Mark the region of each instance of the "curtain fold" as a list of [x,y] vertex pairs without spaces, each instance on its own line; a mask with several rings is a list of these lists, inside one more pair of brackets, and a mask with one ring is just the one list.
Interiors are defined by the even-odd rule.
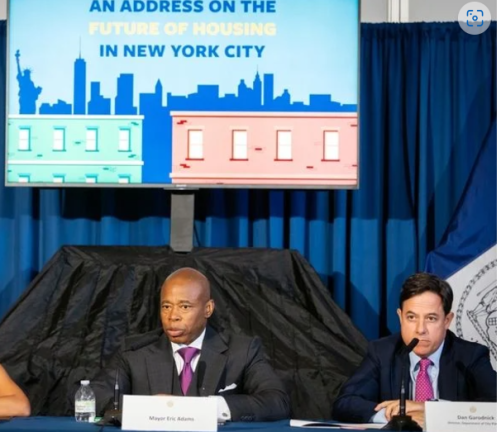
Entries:
[[[399,287],[408,275],[424,268],[426,254],[439,244],[461,196],[483,141],[496,115],[496,49],[497,23],[493,22],[483,35],[473,36],[465,34],[456,23],[361,24],[360,102],[360,189],[355,191],[231,190],[201,190],[196,193],[195,246],[224,247],[289,248],[298,250],[314,267],[334,299],[350,316],[367,338],[373,339],[398,329],[397,309]],[[0,187],[0,317],[15,302],[33,277],[62,245],[164,245],[169,243],[170,196],[168,191],[135,189],[32,189]],[[5,83],[6,23],[0,22],[0,81]],[[5,88],[0,87],[0,118],[5,118]],[[4,143],[5,123],[0,121],[0,135]],[[0,160],[3,167],[5,152],[3,143]],[[3,169],[0,184],[4,184]]]

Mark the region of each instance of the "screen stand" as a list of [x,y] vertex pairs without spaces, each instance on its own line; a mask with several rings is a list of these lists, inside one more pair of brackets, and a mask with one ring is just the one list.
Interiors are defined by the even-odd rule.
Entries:
[[195,189],[190,190],[174,191],[171,192],[171,214],[170,237],[170,245],[174,252],[185,253],[191,252],[193,248],[194,220]]

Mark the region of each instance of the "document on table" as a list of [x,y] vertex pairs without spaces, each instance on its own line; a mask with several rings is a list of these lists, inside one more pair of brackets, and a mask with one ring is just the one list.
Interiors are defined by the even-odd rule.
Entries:
[[290,419],[290,427],[315,428],[322,428],[343,429],[360,430],[377,429],[381,429],[386,425],[383,423],[346,423],[334,422],[314,421],[304,420]]

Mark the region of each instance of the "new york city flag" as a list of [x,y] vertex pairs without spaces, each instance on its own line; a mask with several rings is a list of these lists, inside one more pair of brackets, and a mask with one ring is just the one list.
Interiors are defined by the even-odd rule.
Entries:
[[454,291],[453,311],[455,316],[450,329],[463,339],[484,344],[489,348],[493,366],[496,370],[497,346],[497,231],[496,223],[497,187],[497,158],[496,143],[497,123],[494,122],[477,160],[457,210],[449,226],[444,240],[440,246],[428,255],[426,263],[426,270],[448,280]]

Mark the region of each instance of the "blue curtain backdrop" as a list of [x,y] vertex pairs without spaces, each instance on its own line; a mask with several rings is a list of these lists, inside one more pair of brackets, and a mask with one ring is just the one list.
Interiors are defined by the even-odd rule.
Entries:
[[[345,309],[364,334],[371,339],[399,329],[396,313],[399,286],[408,275],[424,268],[426,254],[439,244],[457,205],[485,137],[496,114],[496,45],[497,23],[493,22],[487,32],[478,36],[468,36],[455,23],[362,24],[360,88],[360,189],[356,191],[202,190],[196,194],[196,246],[296,248],[307,258],[321,276],[336,302]],[[169,243],[169,192],[160,190],[52,189],[6,188],[0,185],[0,317],[15,302],[32,278],[61,245],[163,245]],[[5,82],[5,57],[6,23],[0,21],[0,83]],[[4,137],[5,89],[0,87],[0,136]],[[4,164],[3,144],[0,165]],[[0,183],[5,183],[2,171]]]

